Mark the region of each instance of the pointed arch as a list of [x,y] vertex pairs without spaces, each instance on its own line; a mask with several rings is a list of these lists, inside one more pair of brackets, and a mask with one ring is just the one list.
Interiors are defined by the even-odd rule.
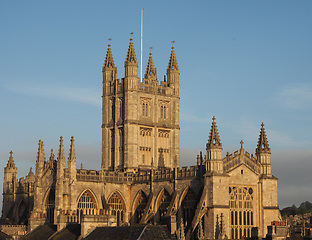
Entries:
[[194,193],[191,189],[190,187],[186,187],[183,191],[180,197],[179,201],[179,205],[182,212],[182,217],[186,228],[188,228],[189,224],[191,224],[192,219],[193,219],[196,206],[196,197]]
[[50,224],[54,224],[54,219],[55,201],[55,190],[52,188],[48,188],[45,194],[44,200],[44,204],[43,205],[45,209],[48,223]]
[[25,220],[27,220],[27,206],[24,200],[21,200],[18,205],[17,210],[17,215],[18,223],[25,223]]
[[181,206],[182,202],[189,190],[190,189],[189,186],[188,186],[184,188],[179,198],[178,206]]
[[146,207],[148,200],[148,199],[146,195],[143,190],[139,190],[136,195],[133,201],[132,208],[132,212],[136,223],[139,223],[144,213],[144,211]]
[[81,192],[77,199],[77,209],[98,209],[98,203],[96,197],[94,193],[91,189],[88,188]]
[[155,204],[155,208],[154,208],[156,212],[156,216],[159,218],[160,218],[166,215],[171,201],[171,196],[168,191],[164,188],[163,188],[159,193],[156,199]]
[[110,210],[111,210],[111,214],[116,215],[117,219],[117,226],[119,226],[123,223],[125,222],[126,207],[124,198],[123,197],[119,191],[114,191],[109,197],[107,202]]

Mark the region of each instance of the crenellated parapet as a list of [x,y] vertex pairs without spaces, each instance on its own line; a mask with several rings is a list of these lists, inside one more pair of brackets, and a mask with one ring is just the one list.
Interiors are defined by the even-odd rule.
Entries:
[[238,152],[240,151],[235,151],[234,154],[229,154],[228,152],[225,158],[223,158],[223,164],[224,170],[225,172],[229,172],[238,166],[242,164],[244,164],[248,167],[253,171],[258,174],[260,174],[261,165],[259,161],[251,154],[246,151],[244,151],[241,153]]

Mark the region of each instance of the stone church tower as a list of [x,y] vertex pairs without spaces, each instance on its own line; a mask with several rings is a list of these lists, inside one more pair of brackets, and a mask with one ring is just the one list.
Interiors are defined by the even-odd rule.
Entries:
[[100,170],[77,168],[74,138],[70,138],[68,158],[64,152],[64,140],[60,136],[58,153],[54,155],[53,149],[47,158],[43,141],[39,140],[37,156],[35,163],[35,175],[31,168],[27,176],[17,180],[17,171],[11,150],[7,165],[4,170],[2,218],[8,218],[18,224],[26,224],[30,231],[45,224],[57,225],[58,232],[72,223],[81,226],[81,237],[85,236],[97,227],[129,225],[133,226],[149,224],[158,225],[167,225],[171,233],[182,239],[238,239],[251,236],[252,231],[257,231],[260,237],[266,237],[267,227],[273,221],[280,221],[280,216],[277,198],[277,179],[272,175],[271,152],[263,122],[254,156],[243,149],[243,140],[239,150],[222,156],[223,147],[217,126],[216,118],[213,117],[204,156],[200,152],[192,167],[179,167],[179,70],[174,47],[172,48],[165,78],[159,83],[151,52],[142,83],[138,77],[138,64],[132,38],[131,38],[124,65],[124,78],[117,79],[117,68],[114,62],[110,43],[108,47],[103,68],[102,123],[102,157]]
[[124,170],[132,172],[142,169],[151,169],[151,166],[158,168],[163,167],[172,169],[179,165],[179,70],[173,46],[167,70],[167,79],[158,84],[156,69],[153,62],[152,53],[150,54],[144,78],[141,83],[138,77],[138,64],[132,39],[131,37],[126,59],[124,64],[125,70],[125,77],[121,79],[117,79],[117,67],[115,67],[110,44],[109,44],[103,68],[102,125],[102,170]]

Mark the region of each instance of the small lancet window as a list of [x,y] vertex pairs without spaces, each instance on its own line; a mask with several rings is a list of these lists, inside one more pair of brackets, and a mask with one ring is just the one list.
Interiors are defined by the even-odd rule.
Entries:
[[164,115],[163,113],[163,118],[166,119],[166,106],[164,106],[164,111],[163,109]]

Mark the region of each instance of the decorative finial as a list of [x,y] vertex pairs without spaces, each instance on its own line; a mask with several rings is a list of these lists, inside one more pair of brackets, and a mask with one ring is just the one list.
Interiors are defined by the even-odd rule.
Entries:
[[148,48],[150,49],[150,55],[151,55],[153,47]]
[[130,39],[132,42],[133,38],[132,37],[134,33],[132,31],[130,34]]
[[243,149],[243,145],[244,143],[241,139],[240,143],[241,145],[241,149]]
[[12,157],[13,153],[12,149],[10,152],[10,159]]
[[213,121],[214,123],[216,119],[214,115],[212,119]]
[[71,143],[75,142],[74,141],[74,137],[72,135],[71,139]]
[[111,42],[112,38],[110,38],[108,39],[109,43],[108,46],[110,47],[111,46]]
[[83,164],[81,162],[81,169],[83,169]]

